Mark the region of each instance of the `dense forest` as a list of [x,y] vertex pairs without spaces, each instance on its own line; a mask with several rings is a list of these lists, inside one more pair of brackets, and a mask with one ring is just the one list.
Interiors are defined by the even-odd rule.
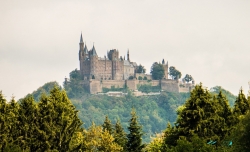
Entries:
[[104,95],[92,95],[87,93],[79,84],[79,77],[72,71],[70,75],[70,82],[61,87],[55,82],[49,82],[42,86],[32,93],[17,101],[13,98],[10,102],[5,99],[2,92],[0,92],[0,151],[108,151],[146,151],[150,152],[167,151],[174,152],[195,151],[249,151],[250,113],[250,97],[246,97],[240,89],[238,96],[235,96],[221,87],[217,86],[207,90],[201,84],[197,85],[190,93],[181,93],[161,92],[161,95],[135,97],[129,90],[125,90],[128,94],[122,97],[111,97]]

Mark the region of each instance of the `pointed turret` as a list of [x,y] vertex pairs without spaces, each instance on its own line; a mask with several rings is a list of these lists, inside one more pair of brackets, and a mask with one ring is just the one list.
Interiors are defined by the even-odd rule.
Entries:
[[80,43],[83,43],[82,32],[80,38]]
[[94,46],[93,44],[92,53],[93,57],[95,55],[97,55],[96,50]]
[[86,54],[88,54],[88,50],[86,45],[85,43],[84,52]]
[[128,48],[127,55],[127,60],[130,61],[129,54],[129,50]]
[[165,60],[163,58],[162,63],[163,64],[165,64]]

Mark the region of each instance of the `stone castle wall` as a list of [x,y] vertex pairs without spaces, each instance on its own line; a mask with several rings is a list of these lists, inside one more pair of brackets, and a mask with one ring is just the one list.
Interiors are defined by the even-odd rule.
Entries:
[[84,87],[86,89],[92,94],[94,94],[102,92],[102,89],[105,88],[109,88],[113,87],[118,88],[123,88],[126,86],[130,89],[134,91],[138,89],[138,86],[142,85],[161,86],[161,89],[165,91],[172,92],[188,92],[190,91],[189,87],[184,88],[180,88],[179,85],[178,81],[172,80],[151,80],[153,81],[142,80],[102,80],[103,81],[92,79],[90,80],[83,80],[81,83]]

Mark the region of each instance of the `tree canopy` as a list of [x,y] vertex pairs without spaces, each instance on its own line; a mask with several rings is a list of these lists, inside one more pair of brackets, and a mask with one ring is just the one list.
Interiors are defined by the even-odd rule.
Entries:
[[160,80],[164,77],[165,73],[165,71],[163,65],[159,63],[155,62],[151,67],[151,72],[150,73],[152,74],[152,78],[155,80]]
[[182,75],[180,71],[175,68],[174,66],[170,66],[169,69],[169,75],[173,78],[171,79],[178,80],[176,79],[181,78]]

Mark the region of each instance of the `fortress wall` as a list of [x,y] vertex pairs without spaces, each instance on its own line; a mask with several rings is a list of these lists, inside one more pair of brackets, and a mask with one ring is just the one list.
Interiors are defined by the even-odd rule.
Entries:
[[166,91],[169,92],[179,92],[179,86],[177,81],[173,80],[161,80],[161,89]]
[[127,87],[132,90],[137,90],[137,86],[138,82],[137,80],[126,80]]
[[180,87],[179,90],[179,92],[189,92],[190,90],[191,89],[187,88]]
[[85,89],[89,92],[90,92],[90,88],[89,81],[88,80],[84,80],[80,82],[81,86],[82,84],[84,88]]
[[143,79],[146,75],[147,79],[148,80],[152,80],[152,75],[141,73],[135,73],[135,77],[138,79],[140,75]]
[[93,80],[93,79],[89,81],[89,89],[91,94],[95,94],[99,92],[102,92],[101,84],[99,80]]
[[160,85],[160,81],[158,80],[152,80],[151,83],[152,86],[156,86]]
[[111,88],[111,86],[115,86],[117,88],[123,88],[125,85],[125,80],[102,80],[102,84],[101,82],[102,87],[100,88],[104,87],[105,88]]

